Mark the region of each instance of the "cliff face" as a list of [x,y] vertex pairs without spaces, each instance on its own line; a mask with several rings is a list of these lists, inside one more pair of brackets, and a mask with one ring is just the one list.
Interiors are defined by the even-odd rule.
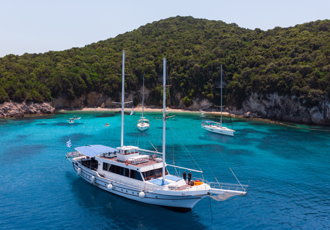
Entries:
[[11,102],[7,102],[3,104],[0,104],[0,118],[13,117],[22,117],[26,115],[33,115],[50,114],[54,113],[55,108],[54,108],[48,103],[32,103],[26,104],[25,102],[21,103]]
[[233,113],[239,115],[244,115],[248,117],[256,117],[281,120],[298,123],[317,124],[330,124],[330,105],[329,98],[325,96],[325,100],[321,102],[319,106],[315,106],[311,108],[307,108],[300,103],[295,96],[280,96],[276,93],[267,95],[265,97],[256,93],[253,93],[243,102],[242,109],[238,110],[234,110]]

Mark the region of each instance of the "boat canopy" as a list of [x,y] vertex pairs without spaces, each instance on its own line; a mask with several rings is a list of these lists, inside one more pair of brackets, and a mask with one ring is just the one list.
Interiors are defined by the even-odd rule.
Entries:
[[75,148],[75,150],[76,150],[82,154],[87,156],[90,157],[94,157],[101,154],[107,153],[111,153],[118,152],[118,150],[117,149],[102,145],[92,145],[88,146],[84,146]]

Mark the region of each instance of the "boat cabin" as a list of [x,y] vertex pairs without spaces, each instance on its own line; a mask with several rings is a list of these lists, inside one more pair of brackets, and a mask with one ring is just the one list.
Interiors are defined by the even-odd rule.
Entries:
[[[146,155],[139,153],[148,150],[142,150],[135,146],[125,146],[116,148],[116,149],[109,147],[101,145],[93,145],[80,147],[75,148],[80,154],[86,156],[81,159],[82,165],[91,169],[98,172],[101,176],[110,177],[116,176],[114,174],[128,178],[137,180],[142,181],[147,181],[155,185],[155,181],[163,177],[162,168],[163,166],[162,159],[155,156],[155,154],[151,155],[146,154]],[[165,167],[165,175],[169,174]],[[158,186],[158,180],[156,184]]]

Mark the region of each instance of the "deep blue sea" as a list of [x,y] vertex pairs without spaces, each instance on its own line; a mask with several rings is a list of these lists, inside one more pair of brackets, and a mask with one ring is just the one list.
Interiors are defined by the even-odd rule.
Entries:
[[[242,184],[249,184],[247,196],[237,196],[221,202],[206,198],[198,203],[190,213],[179,213],[162,208],[125,199],[98,189],[77,176],[65,155],[70,149],[66,147],[66,142],[71,139],[73,147],[92,144],[102,144],[114,147],[120,146],[120,114],[112,112],[69,112],[46,116],[0,120],[0,229],[182,229],[330,229],[330,127],[307,126],[288,124],[287,126],[246,119],[232,119],[232,124],[236,132],[234,137],[223,136],[207,132],[200,127],[201,119],[198,114],[176,113],[174,118],[167,120],[167,163],[203,170],[205,179],[215,182],[215,177],[221,182],[236,183],[236,179],[231,172],[230,167]],[[146,113],[150,121],[151,129],[142,133],[136,129],[136,125],[141,113],[125,116],[125,144],[153,150],[152,144],[161,151],[162,139],[162,126],[161,113]],[[68,118],[78,114],[83,118],[72,125],[68,125]],[[231,127],[230,119],[224,118],[225,125]],[[107,122],[111,127],[104,127]],[[213,120],[218,118],[209,116]],[[198,177],[197,173],[192,175]]]

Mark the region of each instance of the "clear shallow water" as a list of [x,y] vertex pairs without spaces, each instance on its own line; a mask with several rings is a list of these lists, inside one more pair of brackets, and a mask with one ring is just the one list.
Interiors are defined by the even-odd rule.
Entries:
[[[198,114],[189,114],[177,113],[175,119],[169,119],[167,123],[167,163],[198,169],[194,161],[203,169],[205,179],[215,182],[214,175],[220,182],[237,183],[229,169],[228,164],[243,184],[249,184],[248,195],[241,197],[235,197],[223,202],[211,200],[213,219],[211,219],[209,198],[198,203],[190,213],[178,213],[162,208],[128,200],[106,192],[87,183],[76,175],[71,164],[64,156],[68,149],[65,144],[70,138],[74,147],[89,144],[102,144],[115,147],[120,145],[120,115],[109,112],[78,113],[83,118],[70,126],[66,120],[78,112],[49,116],[4,120],[0,120],[0,228],[7,229],[153,229],[310,229],[327,229],[330,225],[330,132],[329,128],[301,126],[293,127],[240,119],[233,119],[233,125],[236,132],[234,138],[210,133],[201,129]],[[136,113],[132,116],[125,116],[125,144],[138,145],[143,148],[153,149],[150,142],[161,150],[162,130],[161,113],[146,113],[150,121],[151,129],[141,134],[136,128],[136,123],[141,114]],[[104,127],[107,122],[111,127]]]

